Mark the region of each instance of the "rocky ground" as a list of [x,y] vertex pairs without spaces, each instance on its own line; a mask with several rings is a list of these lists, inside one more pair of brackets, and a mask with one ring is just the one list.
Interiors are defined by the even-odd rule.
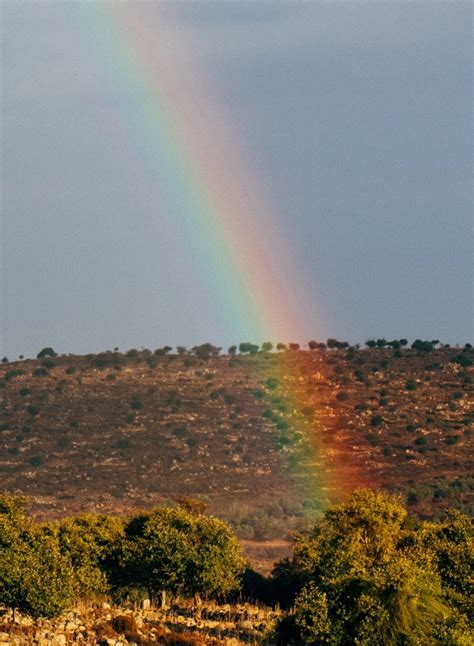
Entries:
[[116,607],[106,603],[95,606],[82,605],[56,619],[35,619],[0,607],[0,646],[8,646],[65,646],[75,644],[98,644],[104,646],[124,646],[128,645],[145,646],[157,644],[201,646],[238,646],[242,644],[264,644],[279,613],[268,608],[245,604],[238,605],[205,603],[199,611],[191,604],[181,603],[164,609],[151,608],[145,600],[141,608]]

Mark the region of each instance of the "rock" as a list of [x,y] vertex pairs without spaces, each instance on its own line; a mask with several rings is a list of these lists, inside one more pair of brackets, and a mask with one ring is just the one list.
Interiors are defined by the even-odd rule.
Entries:
[[66,635],[61,633],[55,635],[52,641],[52,645],[55,646],[65,646],[67,642]]
[[18,621],[20,625],[25,626],[29,626],[33,625],[34,621],[32,617],[26,616],[24,617],[20,617]]
[[142,608],[143,610],[147,610],[150,609],[150,605],[151,605],[150,599],[144,599],[142,602]]
[[4,632],[0,632],[0,643],[5,644],[5,643],[9,643],[10,639],[8,634]]
[[241,629],[246,630],[253,630],[253,625],[252,621],[246,620],[241,620],[238,625]]
[[104,601],[101,605],[101,608],[105,610],[111,609],[111,605],[109,603],[105,602]]

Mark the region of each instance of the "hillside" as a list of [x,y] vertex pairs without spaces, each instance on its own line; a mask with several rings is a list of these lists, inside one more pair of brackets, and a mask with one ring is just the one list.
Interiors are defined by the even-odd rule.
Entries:
[[358,484],[402,492],[412,509],[424,517],[439,516],[447,505],[472,512],[472,350],[443,347],[429,352],[383,348],[269,352],[248,355],[199,357],[147,351],[113,352],[84,356],[62,355],[0,364],[0,488],[29,495],[31,510],[41,518],[64,516],[86,510],[113,513],[169,502],[180,496],[202,497],[211,511],[228,519],[258,562],[281,555],[288,530],[300,524],[306,514],[345,497]]

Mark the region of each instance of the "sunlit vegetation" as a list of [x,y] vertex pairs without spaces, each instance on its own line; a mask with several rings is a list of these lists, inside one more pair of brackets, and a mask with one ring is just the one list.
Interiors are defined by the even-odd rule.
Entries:
[[[467,516],[451,511],[442,523],[420,521],[410,516],[398,498],[369,490],[356,490],[347,502],[332,506],[295,537],[292,556],[277,563],[267,578],[252,570],[252,565],[243,559],[241,549],[229,526],[218,518],[206,515],[202,501],[183,499],[176,507],[163,507],[125,517],[87,514],[56,521],[36,522],[24,512],[24,500],[6,495],[0,496],[0,603],[36,617],[55,617],[79,601],[147,599],[162,605],[179,597],[193,599],[195,611],[201,614],[202,600],[254,599],[268,605],[279,604],[284,610],[276,623],[270,610],[268,625],[260,628],[263,643],[294,644],[417,644],[465,645],[472,641],[472,609],[471,586],[473,552],[472,524]],[[131,614],[115,618],[114,630],[140,637],[138,627]],[[284,516],[282,503],[272,509],[275,518]]]

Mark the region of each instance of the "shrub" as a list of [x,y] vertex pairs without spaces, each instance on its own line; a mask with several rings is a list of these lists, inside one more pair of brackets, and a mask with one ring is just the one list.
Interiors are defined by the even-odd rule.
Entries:
[[355,410],[358,412],[365,412],[369,410],[369,405],[366,403],[360,403],[355,406]]
[[68,437],[64,436],[58,438],[56,442],[56,446],[60,449],[65,449],[69,447],[71,443],[71,441]]
[[418,446],[423,446],[427,444],[427,441],[425,437],[423,436],[419,436],[414,440],[414,444]]
[[143,404],[141,400],[139,395],[132,395],[131,401],[130,405],[133,410],[139,410],[143,408]]
[[14,369],[6,372],[5,372],[4,376],[4,380],[7,382],[14,378],[25,374],[25,371],[21,369]]
[[32,375],[36,377],[39,376],[48,376],[48,370],[44,367],[38,367],[40,368],[36,368],[33,372]]
[[32,466],[36,468],[43,465],[45,460],[44,456],[39,454],[36,454],[31,457],[29,461],[31,465]]
[[268,378],[265,383],[268,389],[269,388],[270,390],[274,390],[278,387],[279,383],[279,380],[276,378],[270,377],[272,378]]
[[374,427],[382,426],[383,420],[382,416],[375,414],[377,415],[373,415],[371,419],[371,425]]
[[29,404],[26,409],[29,415],[33,416],[34,417],[38,415],[40,411],[38,407],[36,405],[32,404]]
[[460,438],[458,437],[460,436],[453,435],[449,435],[451,436],[447,436],[444,441],[448,446],[452,446],[458,443]]

